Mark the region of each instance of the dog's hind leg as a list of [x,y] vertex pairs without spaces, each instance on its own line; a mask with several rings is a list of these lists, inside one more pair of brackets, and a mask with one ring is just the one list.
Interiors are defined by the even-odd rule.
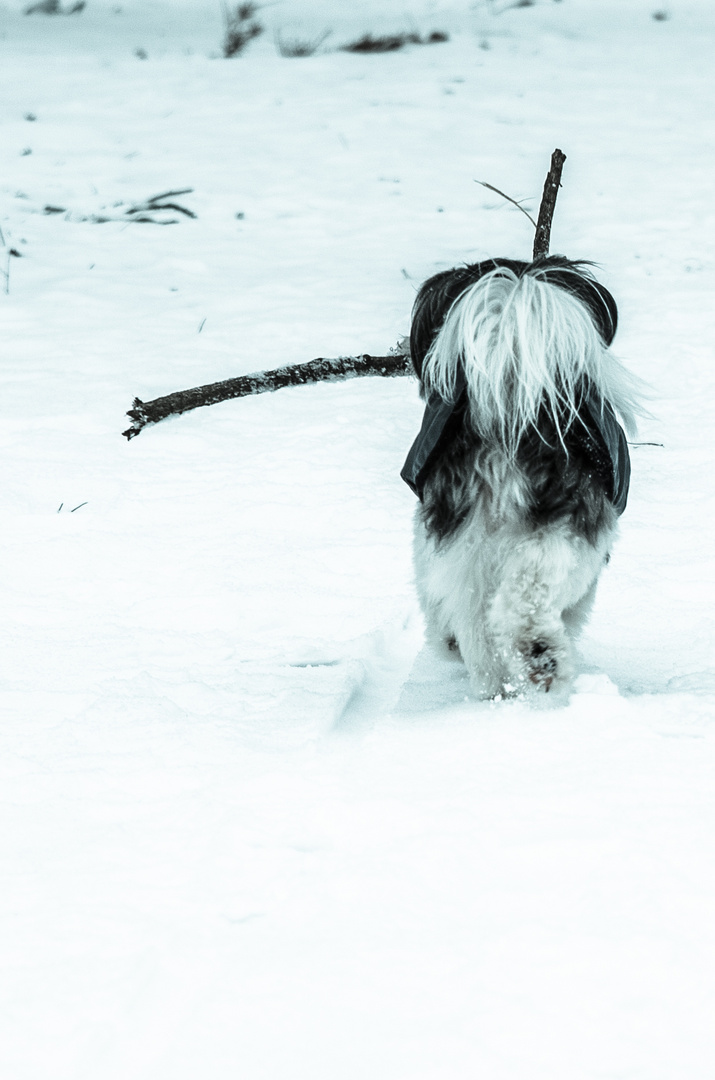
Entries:
[[504,690],[515,694],[533,688],[546,692],[566,686],[573,676],[572,633],[563,615],[590,601],[603,561],[603,552],[583,538],[575,535],[566,522],[560,522],[539,528],[521,537],[506,552],[497,586],[487,613],[488,629],[497,661],[505,671]]

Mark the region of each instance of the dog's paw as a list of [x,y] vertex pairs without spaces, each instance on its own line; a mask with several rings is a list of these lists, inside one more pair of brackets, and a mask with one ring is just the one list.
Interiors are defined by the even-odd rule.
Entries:
[[509,682],[520,693],[528,694],[535,691],[542,693],[555,692],[568,686],[573,674],[570,648],[565,638],[560,633],[541,633],[537,631],[524,636],[517,640],[511,653],[510,674]]
[[554,644],[544,640],[536,640],[527,647],[525,658],[526,666],[526,677],[537,689],[548,692],[559,677],[559,662],[558,651]]

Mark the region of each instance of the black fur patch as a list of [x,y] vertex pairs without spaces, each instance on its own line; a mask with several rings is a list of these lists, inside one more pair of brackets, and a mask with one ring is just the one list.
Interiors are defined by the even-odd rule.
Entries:
[[[558,520],[567,520],[575,533],[592,544],[606,524],[611,524],[615,516],[606,481],[594,468],[591,459],[584,451],[576,434],[567,432],[563,444],[558,437],[553,422],[544,415],[538,428],[525,437],[519,447],[514,469],[523,483],[519,485],[525,496],[524,518],[534,529]],[[491,488],[489,469],[484,467],[491,452],[470,428],[466,417],[460,430],[433,466],[424,487],[421,514],[427,533],[440,542],[456,534],[478,500],[494,516],[500,493]],[[495,447],[491,453],[501,456],[501,451]]]
[[530,433],[520,444],[517,463],[528,480],[530,499],[529,519],[535,527],[560,519],[568,520],[575,533],[593,543],[606,524],[611,522],[615,515],[610,496],[608,474],[594,467],[594,462],[584,448],[582,435],[577,426],[566,432],[563,443],[559,439],[552,421],[542,416],[538,432]]
[[441,456],[432,467],[424,489],[421,510],[421,515],[428,534],[441,541],[455,533],[464,522],[473,506],[475,493],[475,483],[481,487],[476,470],[478,443],[467,431],[465,422],[447,446]]

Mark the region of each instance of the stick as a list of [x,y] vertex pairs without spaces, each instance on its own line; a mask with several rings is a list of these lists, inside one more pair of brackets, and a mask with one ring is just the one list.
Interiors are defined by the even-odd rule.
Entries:
[[551,225],[563,167],[566,157],[558,147],[552,154],[550,168],[546,178],[537,222],[533,250],[533,260],[549,254]]
[[[265,372],[257,372],[175,393],[146,402],[136,398],[127,414],[133,423],[123,434],[129,440],[139,434],[145,426],[156,423],[168,417],[234,398],[272,391],[289,386],[321,381],[335,381],[358,377],[375,375],[389,377],[407,375],[412,369],[409,351],[399,350],[388,356],[361,355],[335,358],[319,358],[302,364],[286,366]],[[533,258],[548,255],[551,226],[565,156],[560,149],[554,149],[536,224]],[[156,195],[146,203],[149,209],[162,209],[156,204],[161,200],[188,193],[188,189]],[[531,217],[518,202],[488,183],[476,181],[512,202],[534,223]],[[180,206],[170,207],[191,215]],[[8,270],[5,284],[10,284]],[[143,207],[137,207],[129,212],[134,213]]]
[[122,433],[129,441],[147,425],[156,423],[167,417],[234,398],[258,394],[290,386],[322,381],[338,381],[354,377],[373,376],[395,377],[408,374],[412,369],[409,353],[396,353],[386,356],[363,355],[334,358],[318,358],[302,364],[286,366],[264,372],[257,372],[175,393],[146,402],[136,398],[127,414],[132,419],[132,425]]

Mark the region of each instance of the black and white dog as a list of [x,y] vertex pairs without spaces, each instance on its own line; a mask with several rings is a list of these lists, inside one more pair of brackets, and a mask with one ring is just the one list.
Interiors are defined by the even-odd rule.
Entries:
[[587,264],[552,255],[527,263],[500,258],[440,273],[423,283],[414,306],[410,340],[411,356],[427,404],[422,428],[401,473],[420,499],[415,521],[414,557],[418,591],[430,640],[461,652],[476,694],[486,697],[565,688],[574,674],[573,642],[589,616],[602,566],[606,563],[628,495],[630,467],[626,437],[617,416],[630,434],[634,432],[639,383],[608,350],[616,331],[617,311],[613,297],[592,275]]

